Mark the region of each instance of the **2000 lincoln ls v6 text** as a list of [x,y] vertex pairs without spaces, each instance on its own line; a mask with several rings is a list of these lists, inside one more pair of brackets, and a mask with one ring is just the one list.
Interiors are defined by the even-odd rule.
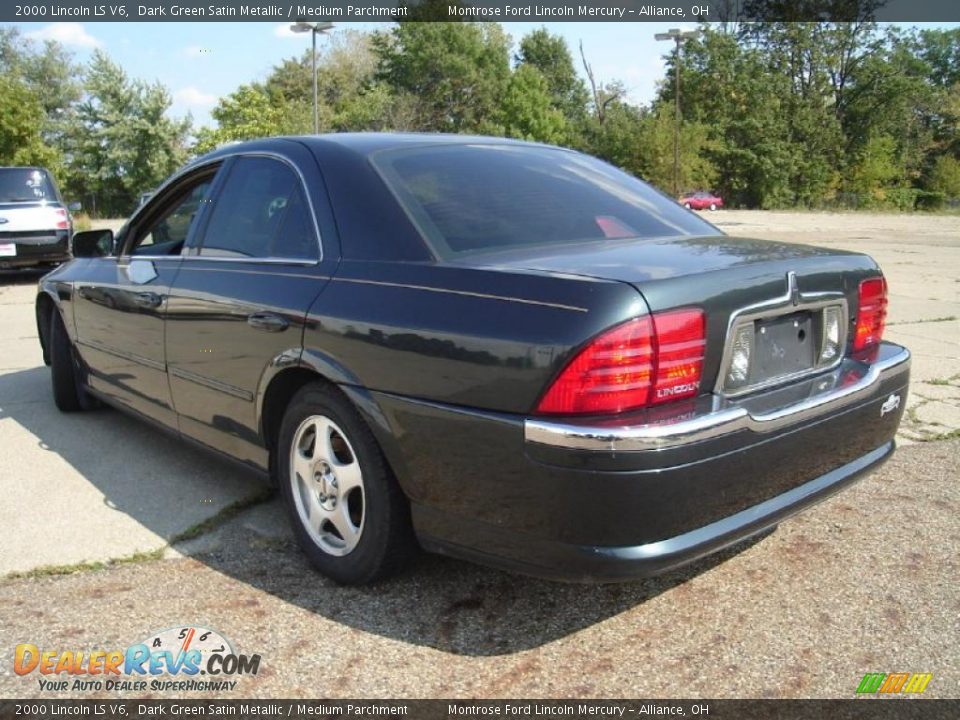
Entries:
[[620,580],[664,571],[766,529],[845,486],[889,457],[908,390],[909,351],[883,340],[887,284],[872,258],[850,252],[729,237],[663,194],[604,163],[572,151],[500,139],[446,136],[361,134],[263,140],[224,147],[193,162],[167,182],[118,232],[92,231],[75,235],[74,260],[42,279],[35,309],[57,407],[70,412],[103,402],[122,408],[268,474],[281,488],[299,542],[318,570],[343,583],[366,583],[397,569],[417,546],[535,575],[574,580]]

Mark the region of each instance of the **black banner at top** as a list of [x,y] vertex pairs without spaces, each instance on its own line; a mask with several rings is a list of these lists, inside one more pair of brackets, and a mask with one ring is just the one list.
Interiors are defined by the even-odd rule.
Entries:
[[0,22],[97,21],[122,22],[209,22],[228,21],[271,22],[300,20],[345,22],[376,21],[455,21],[486,20],[499,22],[524,21],[549,22],[677,22],[826,21],[960,22],[960,1],[952,0],[533,0],[300,0],[293,2],[274,0],[142,0],[26,0],[0,3]]

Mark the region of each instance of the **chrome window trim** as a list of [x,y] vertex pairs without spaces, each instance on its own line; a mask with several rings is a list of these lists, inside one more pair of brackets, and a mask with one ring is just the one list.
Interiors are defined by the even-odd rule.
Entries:
[[122,265],[135,260],[148,260],[152,261],[169,260],[177,261],[181,260],[213,262],[244,263],[259,263],[283,265],[316,266],[320,261],[292,258],[272,257],[268,258],[204,256],[198,255],[124,255],[117,259]]
[[[724,343],[724,350],[713,392],[722,397],[733,398],[834,369],[844,360],[849,324],[849,315],[847,302],[843,293],[839,291],[828,292],[800,293],[797,287],[796,273],[791,271],[787,273],[787,288],[783,295],[742,308],[732,313],[728,321]],[[724,386],[732,358],[733,344],[736,329],[741,325],[751,323],[759,319],[771,319],[796,312],[821,310],[829,306],[839,306],[841,314],[840,352],[834,361],[825,365],[815,365],[810,369],[778,377],[732,390],[726,390]]]
[[[196,161],[184,167],[160,186],[155,192],[155,196],[159,196],[167,189],[185,176],[212,164],[222,163],[230,158],[265,157],[280,161],[290,167],[298,178],[308,205],[318,249],[318,256],[315,260],[278,258],[227,258],[203,257],[202,254],[193,255],[188,252],[191,248],[202,252],[202,244],[194,248],[184,247],[179,255],[150,256],[146,255],[136,256],[128,254],[118,256],[118,259],[137,257],[145,259],[174,258],[192,258],[208,260],[223,260],[237,262],[270,262],[306,265],[319,265],[324,259],[323,242],[318,223],[315,207],[305,178],[298,166],[279,152],[264,150],[240,151],[219,154],[215,157]],[[135,219],[136,213],[131,219]]]

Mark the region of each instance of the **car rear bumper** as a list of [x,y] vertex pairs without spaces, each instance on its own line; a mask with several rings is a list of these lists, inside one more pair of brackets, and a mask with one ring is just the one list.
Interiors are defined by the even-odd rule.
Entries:
[[57,264],[68,261],[70,257],[69,246],[69,230],[52,230],[48,232],[12,233],[0,233],[0,246],[14,246],[14,255],[0,254],[0,269],[9,269],[51,264]]
[[728,402],[709,397],[611,422],[523,419],[416,402],[385,395],[377,397],[392,435],[388,453],[411,501],[415,528],[425,548],[539,576],[576,581],[614,581],[656,574],[691,561],[756,534],[840,490],[889,458],[906,400],[910,362],[909,351],[885,342],[868,362],[849,360],[832,372],[748,398]]
[[[518,535],[509,546],[495,528],[471,525],[472,541],[470,547],[432,537],[420,538],[427,549],[464,558],[495,567],[547,579],[578,582],[617,582],[656,575],[687,564],[758,534],[841,490],[881,464],[892,455],[895,445],[891,440],[863,456],[780,495],[705,526],[655,542],[622,546],[577,545]],[[499,548],[497,555],[486,552],[485,547]]]

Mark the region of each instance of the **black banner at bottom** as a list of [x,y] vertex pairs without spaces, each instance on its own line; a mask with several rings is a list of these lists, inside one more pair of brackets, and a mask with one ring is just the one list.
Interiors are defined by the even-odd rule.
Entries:
[[503,718],[549,720],[559,718],[597,718],[605,720],[620,718],[706,718],[710,720],[902,720],[960,717],[960,700],[941,700],[914,698],[859,698],[847,700],[499,700],[492,701],[434,700],[34,700],[0,700],[0,719],[15,718],[27,719],[88,717],[106,720],[120,719],[193,717],[282,718],[300,719],[409,718],[425,720],[463,718]]

